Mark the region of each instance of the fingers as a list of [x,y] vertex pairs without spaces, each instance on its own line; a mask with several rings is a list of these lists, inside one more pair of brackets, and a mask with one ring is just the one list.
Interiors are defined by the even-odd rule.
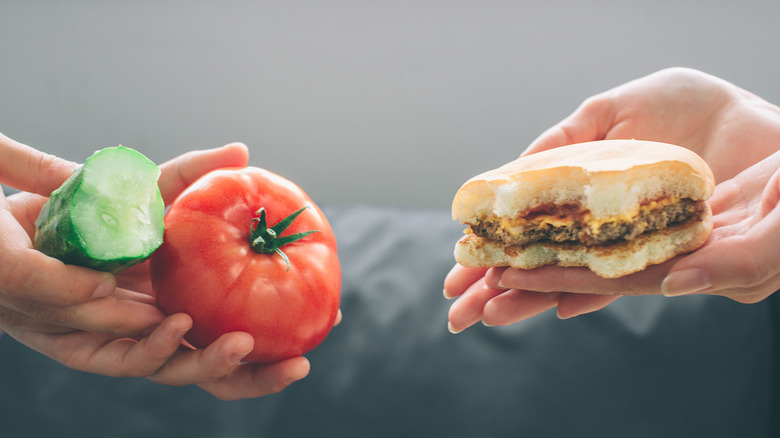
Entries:
[[5,306],[0,306],[0,327],[9,326],[18,327],[19,329],[44,333],[66,333],[73,332],[74,329],[67,327],[49,324]]
[[87,342],[80,345],[75,349],[82,354],[72,355],[71,364],[63,362],[67,365],[89,372],[118,377],[145,377],[158,371],[180,348],[183,337],[192,325],[192,320],[186,314],[176,314],[165,319],[149,336],[137,341],[130,338],[117,338],[88,354]]
[[[529,270],[506,268],[491,268],[465,291],[451,307],[449,314],[449,330],[456,334],[481,320],[483,324],[489,326],[510,325],[535,316],[556,307],[558,318],[565,319],[602,309],[623,295],[641,295],[659,292],[661,280],[669,265],[656,265],[639,273],[617,279],[604,279],[584,268],[548,266]],[[455,271],[454,277],[466,277],[463,273]]]
[[26,192],[19,192],[6,197],[7,205],[0,200],[0,208],[8,208],[17,222],[29,237],[30,239],[34,239],[35,229],[35,222],[44,204],[49,198],[35,194]]
[[[61,327],[68,327],[70,331],[79,330],[125,337],[137,337],[146,333],[153,327],[157,326],[165,317],[148,295],[118,289],[114,295],[70,306],[57,306],[33,300],[0,295],[0,298],[8,308],[16,311],[41,324],[54,327],[43,331],[62,331]],[[27,323],[26,328],[34,330],[31,325]]]
[[116,278],[110,274],[70,265],[66,265],[31,248],[31,236],[34,232],[34,220],[45,197],[23,192],[7,198],[0,198],[0,276],[0,304],[14,311],[5,315],[5,322],[14,320],[31,330],[50,332],[72,331],[76,329],[121,336],[138,336],[159,323],[164,315],[149,302],[149,297],[126,290],[116,288]]
[[450,299],[461,295],[472,285],[483,277],[488,269],[486,268],[466,268],[458,264],[456,264],[447,275],[444,281],[444,289],[443,293],[446,298]]
[[310,367],[308,360],[299,357],[273,364],[265,365],[240,362],[251,351],[254,345],[253,339],[248,333],[237,332],[226,334],[204,349],[188,351],[180,351],[148,379],[158,383],[178,386],[196,384],[219,399],[229,400],[258,397],[278,392],[292,383],[308,375]]
[[147,337],[138,340],[84,332],[61,334],[49,334],[24,330],[17,326],[6,327],[6,332],[20,342],[75,370],[115,377],[145,377],[157,383],[177,386],[197,384],[220,399],[232,399],[258,397],[280,391],[293,382],[302,379],[308,374],[310,366],[306,358],[300,357],[269,365],[241,363],[242,358],[253,349],[253,339],[249,334],[238,332],[226,334],[204,349],[190,350],[182,347],[182,338],[192,326],[192,320],[186,314],[177,314],[168,317]]
[[191,327],[191,319],[186,315],[179,314],[166,318],[148,337],[140,340],[129,338],[118,338],[108,335],[85,332],[76,332],[64,334],[50,334],[24,330],[16,326],[3,327],[8,334],[29,347],[73,369],[102,375],[118,377],[136,377],[150,375],[162,366],[179,348],[183,334]]
[[545,266],[529,270],[517,269],[510,269],[496,270],[487,273],[486,280],[489,287],[517,289],[539,292],[557,292],[561,291],[577,293],[601,295],[644,295],[660,293],[660,284],[674,261],[670,261],[657,265],[649,266],[645,270],[625,276],[611,279],[599,277],[587,268],[571,267]]
[[448,328],[451,333],[458,333],[482,320],[483,310],[489,301],[500,294],[504,293],[507,289],[490,288],[485,286],[484,280],[481,279],[473,283],[451,306],[448,315]]
[[[595,311],[607,306],[623,294],[659,293],[661,280],[668,267],[658,265],[640,273],[618,279],[604,279],[583,268],[565,268],[550,266],[529,270],[505,268],[471,269],[455,266],[445,280],[445,297],[450,293],[460,297],[450,306],[448,328],[453,333],[458,333],[479,322],[489,326],[513,324],[537,315],[556,307],[558,317],[564,319]],[[566,293],[558,291],[571,291],[580,293]]]
[[[14,216],[9,213],[10,205],[4,197],[0,202],[0,248],[4,248],[0,253],[0,292],[10,296],[15,296],[57,305],[70,305],[84,302],[92,298],[106,296],[112,293],[115,286],[115,280],[112,275],[64,264],[31,249],[29,230],[21,227]],[[246,147],[241,144],[232,144],[216,149],[187,153],[170,161],[162,166],[161,187],[170,200],[205,172],[220,167],[246,165],[248,158]],[[0,141],[6,141],[10,146],[1,150],[14,149],[27,148],[1,136]],[[18,205],[16,215],[20,215]]]
[[[780,209],[778,203],[780,188],[780,174],[777,170],[777,159],[780,155],[775,155],[759,163],[731,180],[719,185],[717,190],[719,210],[724,209],[723,213],[717,215],[714,220],[716,227],[708,244],[682,259],[673,266],[662,285],[664,295],[673,296],[700,293],[723,295],[742,303],[753,303],[764,299],[780,288],[780,253],[776,250],[780,242]],[[767,181],[766,186],[755,186],[756,181]]]
[[561,293],[558,301],[557,312],[558,319],[568,319],[588,313],[594,312],[602,309],[621,297],[617,295],[601,295],[589,294]]
[[450,307],[448,328],[453,333],[458,333],[480,321],[487,326],[500,326],[513,324],[530,318],[557,307],[558,318],[565,319],[602,309],[620,297],[619,296],[549,292],[536,292],[514,289],[510,290],[489,288],[483,282],[477,281]]
[[0,171],[0,182],[7,185],[23,191],[31,192],[47,196],[58,187],[71,175],[77,164],[40,151],[15,141],[0,133],[0,161],[3,165]]
[[91,299],[107,296],[114,292],[115,280],[113,275],[84,268],[65,264],[55,259],[48,257],[41,253],[27,248],[14,249],[12,245],[6,245],[0,231],[0,248],[4,249],[0,254],[0,291],[5,295],[39,301],[50,304],[63,306],[85,302]]
[[87,301],[92,298],[110,295],[114,291],[115,281],[113,275],[84,268],[65,264],[33,249],[31,239],[27,229],[17,221],[24,219],[24,213],[19,210],[20,205],[19,200],[30,200],[30,197],[15,197],[10,201],[0,195],[0,294],[35,300],[57,305],[68,305]]
[[773,156],[759,164],[760,165],[766,162],[775,163],[772,175],[762,193],[762,196],[760,202],[759,217],[764,218],[770,215],[780,204],[780,152],[776,152]]
[[533,317],[557,306],[561,294],[555,293],[542,293],[513,289],[499,295],[489,300],[484,306],[483,323],[488,326],[501,325],[509,325]]
[[213,170],[228,167],[245,167],[248,162],[248,151],[245,145],[238,143],[232,143],[222,147],[201,151],[192,151],[179,156],[161,165],[161,175],[159,184],[163,198],[166,204],[170,203],[186,188],[203,175]]
[[776,250],[780,244],[780,209],[776,208],[756,224],[743,224],[748,230],[743,233],[734,233],[712,241],[707,245],[687,256],[675,264],[663,282],[662,291],[666,296],[674,296],[701,293],[723,295],[743,303],[753,303],[764,299],[780,288],[780,253]]
[[302,379],[308,375],[310,368],[310,363],[303,357],[297,357],[273,364],[263,365],[247,363],[239,365],[223,378],[208,382],[197,385],[221,400],[230,400],[259,397],[279,392],[294,382]]
[[169,385],[180,386],[218,379],[226,375],[241,362],[244,357],[251,352],[254,346],[254,341],[251,335],[241,332],[236,332],[223,335],[214,342],[205,348],[180,352],[169,360],[166,364],[148,378],[155,382]]

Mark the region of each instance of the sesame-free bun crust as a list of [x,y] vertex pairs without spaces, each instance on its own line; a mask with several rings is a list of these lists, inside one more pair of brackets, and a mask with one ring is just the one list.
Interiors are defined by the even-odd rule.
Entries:
[[[472,224],[487,217],[512,218],[543,205],[577,205],[588,210],[594,219],[606,218],[636,211],[643,202],[665,196],[703,201],[709,198],[714,188],[714,177],[706,162],[690,150],[670,144],[635,140],[605,140],[562,147],[526,156],[470,179],[458,190],[452,205],[453,218],[464,224]],[[530,269],[549,264],[587,267],[602,277],[611,278],[627,275],[697,248],[706,241],[712,229],[711,213],[708,206],[703,219],[640,235],[632,240],[613,244],[588,246],[575,243],[538,242],[519,246],[510,246],[468,234],[459,240],[455,249],[456,261],[466,267],[508,266]]]
[[682,147],[664,143],[635,140],[603,140],[561,147],[525,156],[498,168],[471,178],[456,193],[452,206],[453,218],[464,223],[471,223],[479,218],[493,214],[502,217],[509,217],[540,205],[551,204],[576,204],[588,209],[595,218],[617,215],[637,208],[642,201],[664,195],[701,200],[708,199],[714,187],[714,177],[706,162],[694,152]]

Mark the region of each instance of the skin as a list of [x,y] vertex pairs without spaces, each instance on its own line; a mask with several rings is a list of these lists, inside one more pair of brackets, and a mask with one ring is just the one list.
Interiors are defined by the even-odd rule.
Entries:
[[[253,349],[254,341],[250,334],[239,332],[227,333],[203,349],[194,350],[183,345],[182,338],[192,325],[192,319],[186,314],[165,315],[157,308],[151,287],[148,262],[137,265],[115,276],[75,266],[66,265],[33,249],[34,222],[48,194],[64,182],[77,165],[22,144],[0,134],[0,182],[22,191],[7,197],[0,193],[0,329],[23,344],[52,358],[73,369],[110,376],[144,377],[158,383],[177,386],[196,384],[219,399],[251,398],[277,392],[308,374],[310,365],[304,357],[298,357],[266,366],[240,362]],[[166,205],[200,176],[216,168],[246,166],[249,152],[244,144],[234,143],[216,149],[188,152],[161,165],[160,187]]]
[[568,318],[601,309],[623,295],[663,294],[673,296],[699,293],[725,296],[742,303],[753,303],[763,300],[780,288],[780,254],[776,250],[780,242],[780,161],[780,108],[724,80],[690,69],[675,68],[661,71],[628,83],[588,99],[571,115],[545,132],[525,151],[525,155],[569,144],[604,139],[631,138],[672,143],[689,148],[703,157],[713,170],[717,186],[709,202],[713,211],[714,229],[708,241],[696,251],[648,268],[638,273],[615,279],[600,278],[585,268],[567,268],[547,266],[531,270],[505,268],[469,269],[456,265],[445,279],[444,296],[454,299],[449,314],[449,328],[455,334],[480,321],[487,325],[509,325],[556,307],[559,318]]

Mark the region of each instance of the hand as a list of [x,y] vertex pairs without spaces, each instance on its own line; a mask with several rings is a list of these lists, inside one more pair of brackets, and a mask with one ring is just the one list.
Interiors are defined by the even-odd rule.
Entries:
[[[675,143],[692,149],[708,161],[719,184],[710,202],[715,216],[715,229],[710,240],[696,252],[618,279],[604,280],[586,269],[548,266],[528,271],[513,269],[470,270],[456,265],[445,280],[445,296],[459,299],[450,307],[450,329],[456,333],[481,320],[488,325],[512,324],[557,306],[558,317],[566,318],[601,309],[622,295],[657,294],[663,290],[668,294],[687,292],[721,294],[742,302],[752,302],[764,298],[778,288],[773,265],[778,265],[776,257],[765,258],[763,263],[747,263],[757,259],[748,254],[773,255],[766,231],[780,224],[771,213],[777,202],[777,177],[771,177],[780,165],[776,156],[755,164],[776,152],[780,141],[780,109],[729,83],[702,73],[685,69],[669,69],[629,83],[589,99],[569,117],[548,130],[531,145],[525,155],[572,143],[611,138],[631,138]],[[701,269],[689,271],[685,267]]]
[[[181,339],[193,322],[188,316],[181,314],[165,317],[154,304],[147,262],[133,267],[115,277],[80,267],[65,265],[32,249],[34,222],[47,195],[68,177],[75,165],[0,136],[0,159],[9,166],[0,173],[1,182],[32,193],[22,192],[0,200],[0,225],[5,232],[0,235],[0,264],[4,268],[0,273],[0,328],[22,343],[74,369],[112,376],[144,376],[155,382],[173,385],[197,384],[218,397],[226,399],[254,397],[278,391],[309,373],[309,363],[301,357],[271,365],[239,364],[241,358],[253,348],[253,338],[245,333],[228,333],[203,350],[182,348]],[[219,167],[246,165],[248,157],[245,145],[235,144],[217,149],[186,154],[161,165],[160,188],[167,203],[202,174]]]

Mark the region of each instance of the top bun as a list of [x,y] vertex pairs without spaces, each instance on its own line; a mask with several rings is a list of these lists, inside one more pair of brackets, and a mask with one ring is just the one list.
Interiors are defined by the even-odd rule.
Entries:
[[588,210],[596,219],[620,214],[638,208],[644,200],[668,196],[698,200],[707,200],[714,189],[714,178],[711,170],[700,156],[686,148],[664,143],[635,140],[603,140],[561,147],[525,156],[498,168],[471,178],[458,190],[452,205],[453,218],[464,223],[471,223],[485,216],[513,217],[532,208],[550,204],[570,204],[579,205]]

